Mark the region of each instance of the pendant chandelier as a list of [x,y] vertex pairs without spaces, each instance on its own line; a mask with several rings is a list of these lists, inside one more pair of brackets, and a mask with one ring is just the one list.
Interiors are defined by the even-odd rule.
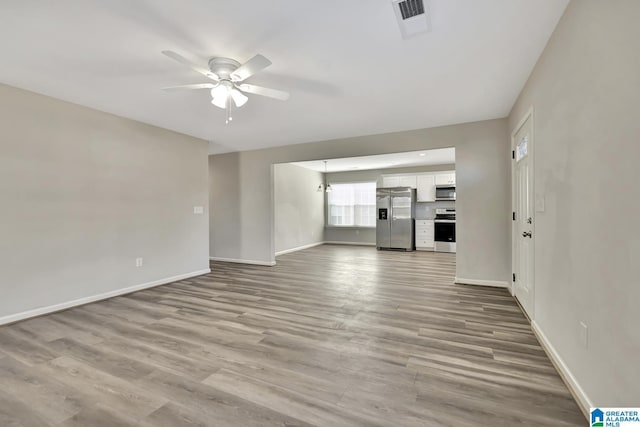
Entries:
[[332,191],[332,188],[330,184],[327,184],[327,176],[326,178],[327,170],[327,162],[325,159],[324,164],[324,171],[325,169],[324,175],[324,186],[323,185],[323,184],[320,184],[317,189],[317,192],[322,192],[324,188],[324,190],[328,193]]

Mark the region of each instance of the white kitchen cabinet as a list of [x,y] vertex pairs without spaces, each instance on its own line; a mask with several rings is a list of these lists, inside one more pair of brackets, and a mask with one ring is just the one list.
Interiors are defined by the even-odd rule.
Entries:
[[389,175],[387,176],[383,176],[383,188],[400,187],[405,187],[416,188],[417,184],[415,175]]
[[398,176],[383,176],[383,188],[399,187],[400,181],[400,177]]
[[415,220],[415,244],[417,250],[433,250],[435,242],[434,241],[434,220]]
[[435,201],[435,185],[455,185],[455,172],[431,173],[416,175],[382,175],[382,188],[403,187],[408,187],[417,189],[417,202],[431,202]]
[[418,175],[417,178],[417,202],[435,202],[435,175]]
[[445,173],[437,174],[435,178],[436,182],[436,185],[455,185],[456,183],[455,172],[451,173]]
[[414,175],[401,175],[399,176],[400,180],[399,181],[400,187],[409,187],[415,189],[417,185],[416,176]]

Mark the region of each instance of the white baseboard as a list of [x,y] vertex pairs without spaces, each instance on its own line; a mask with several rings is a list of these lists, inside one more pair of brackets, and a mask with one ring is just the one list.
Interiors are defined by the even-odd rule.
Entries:
[[535,320],[531,322],[532,330],[543,348],[557,370],[578,404],[578,405],[587,419],[589,418],[590,408],[594,406],[592,402],[562,359],[542,330],[541,330]]
[[217,257],[210,257],[209,260],[216,261],[233,263],[248,264],[252,265],[273,266],[277,263],[274,261],[269,262],[256,260],[240,259],[227,258]]
[[468,279],[456,277],[455,276],[454,283],[459,284],[472,285],[483,286],[496,287],[505,288],[509,288],[509,283],[506,281],[483,280],[473,279]]
[[344,245],[365,246],[376,246],[376,244],[374,243],[358,242],[338,241],[325,241],[324,244],[340,245]]
[[12,323],[30,318],[39,316],[98,301],[138,291],[145,289],[162,285],[210,273],[211,269],[202,270],[166,278],[128,287],[70,301],[45,307],[43,307],[23,312],[0,317],[0,325]]
[[298,251],[314,247],[321,245],[322,245],[326,242],[315,242],[317,243],[313,243],[293,248],[280,251],[276,252],[274,256],[278,256]]

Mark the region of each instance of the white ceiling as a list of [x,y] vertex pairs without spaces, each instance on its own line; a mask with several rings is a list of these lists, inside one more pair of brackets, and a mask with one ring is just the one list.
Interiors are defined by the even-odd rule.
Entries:
[[[327,161],[327,172],[334,172],[377,169],[398,168],[404,167],[453,164],[455,163],[455,148],[446,148],[444,149],[437,149],[379,155],[364,156],[348,158],[332,159]],[[296,162],[292,164],[320,172],[324,172],[325,166],[323,159],[314,161]]]
[[[240,1],[180,0],[3,0],[0,4],[0,82],[16,86],[212,141],[211,152],[236,151],[320,140],[413,129],[503,117],[507,115],[569,0],[430,0],[432,32],[405,41],[401,37],[390,0],[246,0]],[[244,62],[258,52],[268,57],[274,64],[247,82],[290,91],[292,97],[286,103],[256,96],[234,114],[233,124],[224,125],[224,111],[210,105],[208,92],[168,93],[159,89],[165,86],[202,82],[203,77],[160,54],[162,50],[174,50],[203,65],[213,56],[228,56]]]

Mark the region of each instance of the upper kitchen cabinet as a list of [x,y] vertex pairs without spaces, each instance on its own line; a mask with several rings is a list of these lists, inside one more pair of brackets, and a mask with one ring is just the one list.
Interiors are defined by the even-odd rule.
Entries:
[[417,175],[417,202],[434,202],[436,195],[436,177],[433,175]]
[[383,176],[383,180],[382,178],[383,184],[383,188],[386,188],[399,187],[400,180],[400,176]]
[[417,184],[415,175],[393,175],[389,176],[383,176],[383,188],[401,187],[405,187],[416,188]]
[[414,188],[414,190],[417,186],[417,183],[416,176],[414,175],[400,175],[400,187],[407,187]]
[[456,183],[456,179],[455,172],[451,173],[447,173],[437,174],[435,177],[435,185],[455,185]]
[[382,175],[382,188],[404,187],[408,187],[417,189],[417,202],[432,202],[436,201],[436,186],[455,186],[456,181],[455,176],[455,172],[452,171],[434,172],[421,173],[414,175],[406,174]]

